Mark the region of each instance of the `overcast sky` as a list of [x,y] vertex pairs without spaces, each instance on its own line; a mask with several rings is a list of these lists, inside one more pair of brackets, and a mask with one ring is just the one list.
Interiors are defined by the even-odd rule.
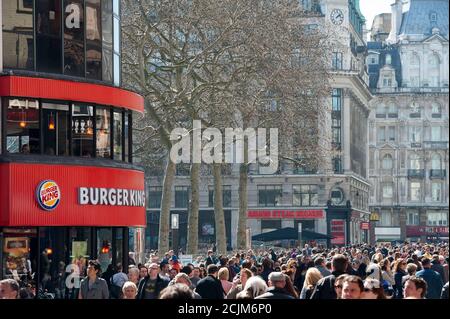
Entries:
[[390,13],[391,11],[391,7],[390,5],[396,1],[394,0],[360,0],[360,8],[362,12],[366,19],[366,26],[368,30],[370,30],[372,25],[373,19],[375,16],[381,13]]

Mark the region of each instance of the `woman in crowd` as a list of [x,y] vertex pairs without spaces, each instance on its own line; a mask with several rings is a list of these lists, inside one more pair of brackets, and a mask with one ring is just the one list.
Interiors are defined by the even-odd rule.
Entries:
[[235,299],[253,299],[263,294],[267,291],[268,288],[266,283],[261,277],[257,276],[252,276],[252,277],[248,279],[245,286],[243,291],[237,294],[237,298]]
[[229,277],[229,271],[227,267],[222,267],[221,269],[220,267],[218,274],[218,278],[220,281],[222,285],[222,287],[225,293],[225,297],[228,294],[231,289],[233,285],[232,283],[228,281]]
[[361,299],[387,299],[386,295],[385,294],[384,289],[381,285],[379,280],[369,278],[364,281],[364,291],[362,295]]
[[136,299],[137,293],[137,287],[135,283],[131,281],[126,281],[122,288],[123,297],[121,298],[126,299]]
[[393,268],[394,276],[394,286],[393,284],[394,292],[394,298],[397,299],[402,299],[403,297],[403,277],[407,275],[406,270],[407,264],[405,259],[401,258],[400,258],[395,261]]
[[244,288],[248,279],[252,277],[252,273],[249,269],[243,268],[237,276],[233,282],[233,286],[229,292],[227,296],[227,299],[236,299],[237,294],[243,291]]
[[310,299],[311,296],[316,286],[318,281],[323,277],[319,270],[318,269],[313,267],[314,268],[309,268],[306,273],[304,284],[300,295],[300,299]]

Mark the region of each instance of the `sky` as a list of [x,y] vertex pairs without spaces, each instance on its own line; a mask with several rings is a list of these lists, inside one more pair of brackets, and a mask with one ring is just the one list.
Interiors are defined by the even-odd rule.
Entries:
[[366,26],[368,30],[370,30],[372,25],[373,19],[375,16],[381,13],[390,13],[391,11],[391,7],[390,5],[396,1],[394,0],[360,0],[360,6],[361,12],[362,12],[366,19]]

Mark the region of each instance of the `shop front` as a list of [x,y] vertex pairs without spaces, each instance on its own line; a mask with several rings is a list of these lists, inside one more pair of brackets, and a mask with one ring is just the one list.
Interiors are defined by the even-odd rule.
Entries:
[[126,266],[128,262],[129,242],[129,228],[145,227],[145,197],[143,172],[136,168],[121,168],[92,166],[92,159],[84,165],[70,165],[47,163],[41,158],[39,164],[31,163],[34,158],[14,158],[14,162],[9,162],[7,157],[0,157],[0,219],[1,269],[0,278],[14,278],[24,286],[28,284],[34,285],[57,298],[65,299],[76,298],[80,280],[86,275],[87,260],[96,259],[101,263],[102,272],[106,272],[110,266],[120,262]]
[[428,242],[436,242],[449,241],[449,226],[406,226],[406,234],[407,240],[414,242],[419,240],[424,239]]

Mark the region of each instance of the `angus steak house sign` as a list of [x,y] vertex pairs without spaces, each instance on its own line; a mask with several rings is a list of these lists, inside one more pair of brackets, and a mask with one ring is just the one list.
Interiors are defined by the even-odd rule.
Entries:
[[247,217],[250,219],[321,219],[325,217],[324,210],[255,210],[253,211],[248,211]]

